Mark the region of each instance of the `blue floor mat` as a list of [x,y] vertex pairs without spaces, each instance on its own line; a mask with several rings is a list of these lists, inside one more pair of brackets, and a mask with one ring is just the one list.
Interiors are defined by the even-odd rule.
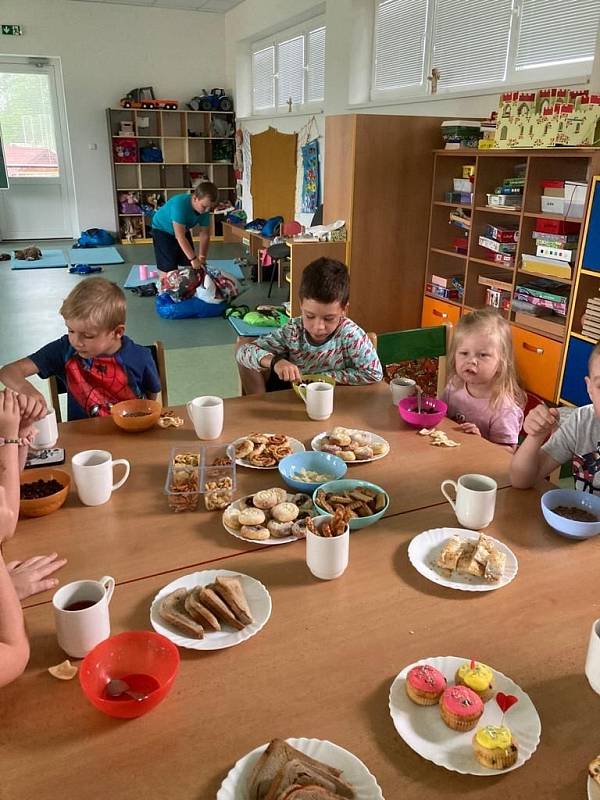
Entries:
[[158,279],[158,271],[155,265],[145,265],[147,270],[148,278],[140,278],[140,265],[137,264],[132,266],[126,279],[123,285],[123,288],[130,289],[153,283]]
[[277,329],[275,326],[261,326],[251,325],[236,317],[228,316],[227,320],[239,336],[250,337],[257,337],[265,335]]
[[66,267],[68,262],[63,250],[44,250],[42,252],[42,258],[36,261],[24,261],[18,260],[13,257],[9,263],[11,270],[23,270],[45,268],[55,268]]
[[207,261],[207,265],[223,272],[226,272],[239,280],[244,280],[244,275],[240,267],[233,259],[229,260],[218,260],[210,258]]
[[105,247],[103,248],[72,248],[69,252],[69,257],[71,264],[107,265],[124,263],[124,259],[114,247]]

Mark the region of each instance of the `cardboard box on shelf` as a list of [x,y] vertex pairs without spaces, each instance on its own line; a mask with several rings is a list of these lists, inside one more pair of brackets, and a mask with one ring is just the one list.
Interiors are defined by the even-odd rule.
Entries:
[[570,263],[560,260],[536,255],[522,254],[522,271],[534,274],[545,275],[557,278],[562,278],[570,280],[572,275]]
[[569,200],[565,197],[556,197],[541,195],[541,211],[544,213],[552,213],[577,218],[583,218],[585,208],[583,203],[575,203]]
[[479,245],[494,252],[508,253],[511,254],[515,252],[517,245],[513,242],[500,242],[481,235],[478,240]]
[[518,242],[519,236],[518,226],[499,226],[488,224],[484,230],[484,236],[498,242],[509,243],[514,243]]
[[463,276],[461,274],[449,276],[441,276],[432,274],[430,279],[431,283],[444,288],[453,288],[454,285],[453,282],[454,279],[462,279]]
[[487,195],[488,205],[491,206],[510,207],[516,210],[521,207],[522,199],[522,194],[507,194],[509,195],[489,193]]
[[536,251],[536,255],[539,256],[548,258],[561,260],[567,262],[571,262],[574,257],[574,250],[570,249],[564,249],[544,244],[537,244]]
[[542,233],[554,233],[562,235],[569,234],[579,234],[580,230],[580,223],[571,221],[552,219],[548,219],[539,217],[535,219],[535,227],[537,232]]

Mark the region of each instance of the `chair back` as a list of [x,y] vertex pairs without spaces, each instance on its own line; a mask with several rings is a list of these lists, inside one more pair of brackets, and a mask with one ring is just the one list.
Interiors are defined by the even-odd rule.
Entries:
[[452,328],[449,324],[432,327],[406,330],[379,334],[377,338],[377,352],[383,367],[393,364],[424,359],[437,359],[437,389],[438,395],[442,392],[446,384],[447,369],[446,358],[450,342]]
[[284,237],[291,237],[296,235],[302,233],[303,227],[299,222],[295,221],[291,221],[282,223],[281,228],[281,235]]

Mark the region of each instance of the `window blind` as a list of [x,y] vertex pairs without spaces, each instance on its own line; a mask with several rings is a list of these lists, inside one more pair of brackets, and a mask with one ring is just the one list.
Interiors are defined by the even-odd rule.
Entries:
[[325,26],[308,32],[307,84],[306,101],[311,102],[320,101],[324,99],[325,80],[325,53],[326,31]]
[[277,71],[278,84],[277,93],[277,106],[282,107],[291,99],[294,104],[302,104],[304,100],[304,36],[301,35],[278,44],[277,49],[278,66]]
[[425,45],[428,4],[425,0],[386,0],[377,4],[375,26],[375,55],[374,86],[375,90],[383,90],[422,85],[424,77]]
[[522,0],[521,16],[515,70],[526,70],[530,68],[593,60],[600,17],[600,0]]
[[273,108],[275,104],[274,91],[274,68],[275,50],[274,46],[270,46],[252,54],[252,75],[253,97],[253,110],[260,110]]

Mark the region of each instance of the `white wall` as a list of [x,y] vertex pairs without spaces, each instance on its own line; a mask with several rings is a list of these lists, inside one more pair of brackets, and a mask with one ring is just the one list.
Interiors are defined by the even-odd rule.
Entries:
[[[224,15],[98,3],[71,2],[67,0],[5,0],[1,3],[2,19],[24,26],[25,35],[21,37],[1,37],[0,48],[3,54],[32,55],[61,58],[74,175],[79,228],[102,227],[113,231],[115,227],[108,138],[105,108],[117,105],[119,98],[133,87],[152,85],[159,96],[173,97],[184,102],[204,88],[224,85],[225,72]],[[89,144],[97,144],[97,150],[89,150]]]

